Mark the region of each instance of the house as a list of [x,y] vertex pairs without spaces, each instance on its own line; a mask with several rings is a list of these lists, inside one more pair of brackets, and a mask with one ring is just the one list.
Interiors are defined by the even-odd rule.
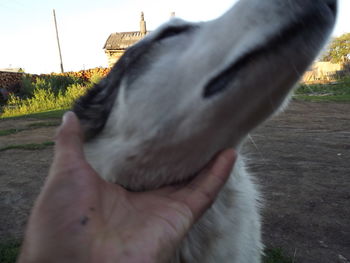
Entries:
[[112,67],[115,63],[123,54],[126,50],[128,48],[140,40],[151,31],[147,31],[146,25],[146,21],[144,19],[144,13],[141,11],[140,29],[139,31],[125,32],[119,32],[110,34],[103,48],[108,58],[108,67]]
[[[146,24],[144,17],[144,13],[141,11],[140,29],[139,31],[125,32],[118,32],[110,34],[103,48],[104,49],[108,59],[108,66],[111,67],[115,64],[118,59],[123,55],[127,48],[128,48],[140,40],[152,31],[147,31]],[[170,18],[175,17],[175,12],[171,12]]]
[[335,64],[335,63],[328,62],[316,61],[311,66],[305,73],[302,79],[302,82],[306,83],[310,83],[320,81],[333,81],[337,73],[343,69],[343,64],[339,63]]

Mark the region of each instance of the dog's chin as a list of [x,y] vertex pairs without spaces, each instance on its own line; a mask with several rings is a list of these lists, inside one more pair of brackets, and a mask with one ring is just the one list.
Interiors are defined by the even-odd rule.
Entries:
[[[189,169],[181,171],[178,168],[175,164],[173,166],[169,165],[168,167],[163,167],[163,173],[152,169],[143,168],[143,170],[137,171],[134,170],[130,171],[125,171],[122,175],[119,170],[117,175],[113,175],[101,176],[105,179],[110,182],[119,184],[128,190],[133,192],[144,191],[152,190],[167,186],[182,185],[186,184],[192,180],[203,171],[206,164],[202,164],[201,168],[189,171]],[[179,171],[177,173],[173,171]],[[134,165],[137,167],[137,164]]]
[[[164,187],[176,187],[183,186],[187,185],[197,177],[203,171],[205,173],[204,168],[189,174],[185,175],[184,175],[179,179],[176,178],[172,181],[167,182],[163,184],[159,184],[157,187],[153,186],[149,186],[146,182],[144,185],[133,184],[129,184],[125,185],[119,184],[125,189],[131,192],[142,192],[146,191],[155,190]],[[159,175],[160,178],[165,177],[167,177],[167,175]],[[147,177],[147,175],[144,176]]]
[[218,152],[227,147],[223,147],[215,149],[204,149],[203,147],[208,145],[203,143],[197,144],[186,142],[180,143],[176,145],[166,145],[154,142],[148,145],[142,144],[135,145],[120,143],[116,146],[112,142],[101,144],[101,141],[96,144],[87,144],[84,149],[88,161],[100,176],[105,180],[112,183],[117,183],[131,191],[139,191],[156,189],[163,186],[186,183],[191,180],[202,170],[207,167],[208,163],[216,156]]

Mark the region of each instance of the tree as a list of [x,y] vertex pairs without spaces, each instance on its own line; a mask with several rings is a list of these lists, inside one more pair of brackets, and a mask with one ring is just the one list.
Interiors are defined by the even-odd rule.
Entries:
[[350,60],[350,33],[345,33],[347,34],[344,34],[339,37],[333,39],[329,45],[326,51],[323,55],[321,59],[323,61],[328,61],[334,63],[342,63]]

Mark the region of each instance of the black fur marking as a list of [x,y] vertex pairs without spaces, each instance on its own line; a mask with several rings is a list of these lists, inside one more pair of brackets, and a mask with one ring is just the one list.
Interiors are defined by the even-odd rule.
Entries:
[[306,13],[302,18],[297,21],[288,25],[286,28],[282,29],[280,33],[274,36],[265,43],[248,52],[242,56],[236,61],[218,75],[209,81],[209,83],[205,86],[203,94],[203,98],[209,98],[225,90],[234,79],[241,69],[245,68],[248,64],[260,57],[264,56],[272,52],[274,52],[281,47],[292,40],[292,39],[302,31],[306,32],[311,28],[315,28],[318,24],[320,27],[322,23],[325,23],[321,16],[322,15],[313,9],[312,12]]
[[195,29],[200,27],[198,25],[184,24],[185,25],[177,26],[170,26],[164,29],[155,39],[155,41],[163,40],[163,39],[175,36],[179,34],[194,30]]
[[337,13],[338,5],[337,7],[337,2],[331,2],[333,3],[328,3],[327,5],[335,16]]
[[[173,36],[197,27],[193,25],[188,24],[181,26],[170,26],[165,28],[152,38],[153,37],[147,37],[130,47],[114,66],[106,78],[92,88],[82,97],[77,100],[73,106],[73,110],[77,115],[83,127],[85,141],[91,140],[102,131],[113,107],[118,107],[114,104],[118,95],[121,82],[123,78],[134,78],[132,75],[142,74],[140,67],[140,63],[142,63],[142,57],[146,57],[152,48],[153,44],[158,42],[165,38]],[[135,69],[138,69],[137,74],[135,74]],[[131,82],[127,81],[127,85]]]

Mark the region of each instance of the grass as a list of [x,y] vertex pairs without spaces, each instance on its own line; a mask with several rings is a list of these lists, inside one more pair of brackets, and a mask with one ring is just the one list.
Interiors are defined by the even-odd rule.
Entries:
[[53,110],[63,110],[71,107],[75,100],[81,96],[86,92],[86,87],[79,85],[73,85],[68,87],[65,91],[61,91],[56,94],[54,92],[51,88],[43,88],[37,87],[34,91],[32,97],[26,98],[21,98],[14,95],[10,93],[9,99],[6,106],[3,107],[2,117],[12,117],[24,115],[34,113],[39,113],[48,111]]
[[[22,83],[23,88],[21,93],[15,95],[11,94],[7,103],[0,110],[0,118],[18,117],[19,118],[61,118],[64,112],[71,107],[75,100],[84,94],[88,89],[101,80],[101,76],[97,74],[92,76],[89,81],[84,81],[78,78],[71,76],[51,76],[39,77],[34,80],[29,76],[23,78]],[[339,80],[335,83],[329,84],[324,84],[302,85],[295,91],[295,98],[301,100],[317,102],[350,102],[350,75]]]
[[9,145],[2,148],[0,148],[0,151],[4,151],[13,149],[30,150],[41,150],[54,145],[54,142],[50,141],[46,141],[48,142],[38,143],[23,144]]
[[50,121],[48,122],[44,122],[32,123],[28,125],[27,124],[28,129],[33,129],[45,127],[54,127],[59,125],[61,123],[57,121]]
[[98,81],[100,78],[96,75],[92,81],[84,81],[82,79],[72,76],[62,76],[50,75],[37,77],[34,81],[32,76],[28,75],[22,79],[20,92],[13,94],[11,93],[5,105],[0,110],[0,118],[13,117],[58,110],[64,110],[70,108],[73,104],[80,96],[84,95],[88,88],[92,86],[94,82],[93,81]]
[[270,249],[267,249],[263,252],[265,252],[265,255],[263,259],[263,263],[295,263],[293,262],[295,261],[290,258],[285,256],[283,250],[280,248],[274,248]]
[[14,241],[9,241],[11,242],[0,243],[0,262],[3,263],[15,263],[20,250],[20,242]]
[[12,129],[0,130],[0,136],[5,136],[18,133],[25,130],[31,130],[44,127],[54,127],[59,125],[61,123],[57,121],[56,122],[52,121],[50,122],[45,122],[33,123],[28,125],[24,128],[16,128]]
[[345,78],[335,83],[327,84],[317,84],[307,85],[303,84],[296,90],[294,98],[301,100],[315,102],[350,102],[350,76]]
[[21,118],[31,118],[44,119],[55,118],[59,118],[61,119],[66,111],[68,110],[66,109],[62,109],[60,110],[55,110],[47,111],[36,113],[27,114],[19,116]]
[[0,130],[0,136],[5,136],[17,133],[23,130],[24,129],[8,129],[6,130]]
[[71,108],[72,104],[90,88],[102,80],[104,73],[96,72],[88,79],[80,73],[76,74],[72,74],[68,73],[63,75],[54,74],[37,76],[26,74],[23,76],[22,80],[19,84],[18,82],[19,90],[16,94],[10,94],[8,100],[0,102],[0,118],[13,117],[26,115],[30,115],[34,113],[40,113],[50,111],[63,110]]
[[336,95],[338,96],[330,95],[319,96],[313,95],[295,95],[294,98],[297,99],[305,101],[316,102],[350,102],[350,95]]
[[36,113],[33,113],[20,115],[8,117],[0,117],[0,118],[5,119],[16,119],[29,118],[42,119],[46,119],[57,118],[61,119],[64,114],[67,110],[68,109],[63,109],[59,110],[53,110]]

